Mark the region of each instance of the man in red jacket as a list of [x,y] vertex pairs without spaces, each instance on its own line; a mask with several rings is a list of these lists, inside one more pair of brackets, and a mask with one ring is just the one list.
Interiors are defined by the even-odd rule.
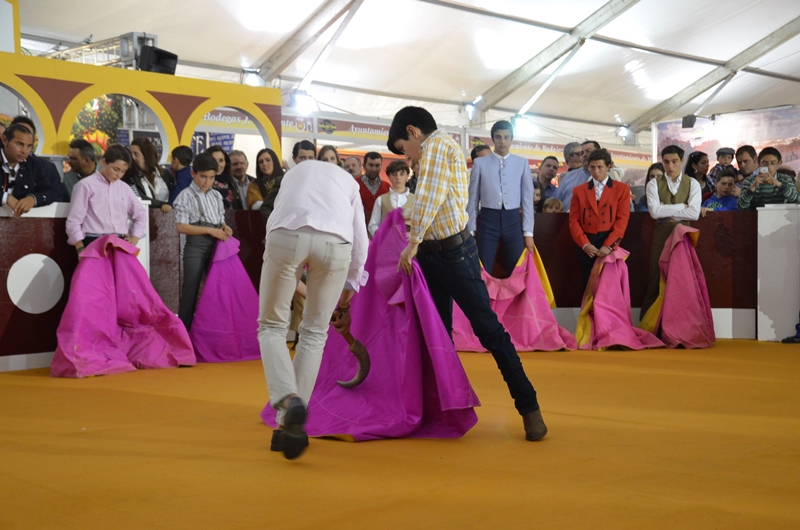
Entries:
[[605,257],[618,247],[626,230],[630,214],[630,187],[626,184],[609,178],[608,173],[613,164],[611,157],[606,149],[596,149],[589,154],[589,171],[592,177],[590,181],[575,187],[570,205],[569,220],[570,231],[573,239],[580,248],[579,259],[582,280],[584,288],[588,282],[595,259]]
[[364,208],[365,218],[368,222],[371,216],[375,201],[378,196],[388,193],[390,187],[389,183],[380,178],[380,174],[382,167],[382,156],[376,152],[368,152],[364,157],[364,174],[355,179],[359,185],[361,199]]

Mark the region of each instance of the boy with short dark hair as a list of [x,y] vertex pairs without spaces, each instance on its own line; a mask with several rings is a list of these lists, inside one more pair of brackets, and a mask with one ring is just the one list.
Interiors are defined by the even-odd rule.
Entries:
[[180,192],[189,187],[192,182],[191,167],[194,154],[190,147],[184,145],[174,148],[171,154],[172,158],[170,166],[170,170],[175,177],[176,181],[176,185],[173,191],[173,196],[169,199],[173,202]]
[[194,159],[191,171],[193,182],[179,194],[174,203],[178,233],[187,235],[183,256],[184,271],[182,288],[179,306],[179,316],[188,331],[190,331],[197,303],[200,284],[203,274],[207,271],[217,239],[224,241],[232,234],[232,230],[224,222],[224,207],[220,193],[209,193],[213,187],[218,167],[217,162],[210,153],[202,153]]
[[[131,164],[131,156],[124,146],[113,143],[106,151],[102,158],[102,169],[78,181],[73,189],[70,211],[66,221],[66,229],[69,244],[75,246],[79,259],[81,254],[88,245],[104,235],[114,234],[135,246],[145,233],[147,211],[134,194],[130,186],[121,180]],[[132,227],[128,228],[128,219],[133,219]]]
[[410,177],[410,169],[407,163],[401,160],[395,160],[387,166],[386,172],[391,184],[390,192],[377,196],[368,226],[368,234],[371,239],[387,215],[391,211],[398,208],[402,208],[404,218],[408,222],[414,206],[414,196],[407,187],[407,183]]
[[734,169],[727,168],[717,175],[715,194],[708,198],[702,205],[702,216],[708,211],[734,211],[738,210],[737,199],[733,194],[734,189],[736,188],[735,184],[736,174]]
[[658,297],[661,274],[659,262],[664,246],[678,223],[688,225],[688,221],[698,219],[701,211],[701,189],[697,180],[683,174],[681,169],[685,150],[676,145],[667,145],[660,154],[665,171],[663,178],[653,179],[646,185],[646,193],[648,210],[652,218],[656,220],[651,247],[648,288],[641,306],[642,318]]
[[492,126],[491,133],[494,149],[493,154],[475,159],[470,174],[469,200],[467,208],[469,216],[468,229],[475,235],[480,259],[487,272],[491,273],[498,250],[502,243],[502,262],[507,275],[509,276],[526,248],[532,255],[534,251],[533,231],[534,227],[533,184],[528,159],[510,153],[514,133],[512,124],[506,120],[500,120]]
[[759,154],[758,159],[760,163],[760,168],[752,173],[742,184],[742,191],[738,201],[738,209],[743,210],[754,210],[759,207],[769,204],[800,203],[800,196],[793,180],[788,176],[780,174],[777,171],[782,162],[781,154],[775,147],[766,147]]
[[516,409],[522,417],[527,441],[541,440],[547,433],[535,391],[525,372],[509,335],[493,311],[487,287],[482,278],[475,240],[467,228],[469,218],[466,209],[468,199],[469,177],[463,150],[444,129],[439,129],[433,116],[422,107],[405,107],[396,113],[390,128],[387,147],[393,152],[421,165],[408,245],[401,254],[398,267],[410,276],[413,270],[412,259],[416,257],[444,326],[452,338],[453,325],[452,310],[454,300],[463,311],[480,343],[492,353],[514,399]]

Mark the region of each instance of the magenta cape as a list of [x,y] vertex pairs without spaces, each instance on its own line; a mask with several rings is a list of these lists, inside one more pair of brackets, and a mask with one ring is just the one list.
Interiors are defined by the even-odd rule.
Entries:
[[659,263],[664,284],[663,302],[656,326],[657,334],[669,348],[674,348],[681,345],[687,348],[711,348],[715,342],[715,333],[709,298],[703,270],[699,262],[694,246],[699,230],[678,223],[667,241],[660,257]]
[[195,365],[196,361],[188,335],[181,321],[165,306],[153,287],[144,269],[136,257],[137,248],[115,236],[105,236],[96,240],[85,249],[72,279],[69,299],[57,330],[58,345],[51,366],[51,375],[57,377],[84,377],[132,371],[144,368],[163,368]]
[[[336,380],[350,380],[357,372],[357,364],[344,339],[330,327],[318,378],[309,403],[307,431],[310,436],[334,436],[360,441],[387,438],[415,437],[426,438],[451,438],[463,436],[478,420],[473,408],[480,405],[435,307],[422,274],[416,262],[411,277],[397,271],[399,256],[406,245],[406,231],[401,209],[396,209],[387,216],[371,243],[365,268],[369,274],[369,281],[354,298],[351,306],[352,334],[366,346],[371,356],[371,371],[363,384],[351,389],[345,389],[336,384]],[[275,412],[268,404],[261,413],[262,420],[275,427]]]
[[190,335],[198,362],[223,362],[261,359],[260,351],[257,337],[258,295],[238,256],[240,242],[231,236],[225,241],[217,241],[202,293],[200,296],[191,328]]
[[[522,261],[513,270],[510,277],[503,279],[495,278],[483,269],[481,273],[488,289],[492,307],[499,319],[510,335],[512,342],[518,351],[551,351],[577,348],[576,339],[570,332],[559,326],[554,316],[531,254],[525,249]],[[454,303],[453,312],[453,339],[458,350],[482,352],[486,351],[472,331],[472,327],[461,309]]]
[[628,274],[626,262],[629,252],[619,248],[604,258],[596,260],[583,299],[576,335],[580,349],[588,349],[597,350],[612,347],[620,347],[633,350],[664,347],[664,343],[651,333],[635,327],[632,322]]

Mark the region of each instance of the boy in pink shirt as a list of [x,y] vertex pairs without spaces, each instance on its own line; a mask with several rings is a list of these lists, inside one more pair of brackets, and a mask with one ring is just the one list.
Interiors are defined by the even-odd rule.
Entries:
[[[72,193],[70,212],[66,221],[66,229],[69,244],[74,245],[79,255],[92,242],[103,235],[114,234],[135,245],[144,234],[146,223],[146,209],[135,196],[130,186],[121,180],[131,163],[131,155],[123,145],[112,144],[102,157],[102,170],[80,180],[75,186]],[[129,218],[134,221],[129,230]]]

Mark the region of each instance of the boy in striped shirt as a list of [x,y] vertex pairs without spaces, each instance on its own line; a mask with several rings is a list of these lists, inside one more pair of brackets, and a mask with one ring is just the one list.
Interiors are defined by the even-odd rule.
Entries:
[[173,204],[176,213],[177,229],[179,233],[187,235],[183,255],[183,283],[179,306],[179,317],[185,324],[187,331],[190,331],[197,303],[200,284],[203,276],[209,266],[211,257],[217,240],[225,241],[233,232],[224,222],[224,207],[221,195],[212,190],[218,166],[216,161],[210,153],[202,153],[195,158],[192,164],[192,183],[178,195]]

